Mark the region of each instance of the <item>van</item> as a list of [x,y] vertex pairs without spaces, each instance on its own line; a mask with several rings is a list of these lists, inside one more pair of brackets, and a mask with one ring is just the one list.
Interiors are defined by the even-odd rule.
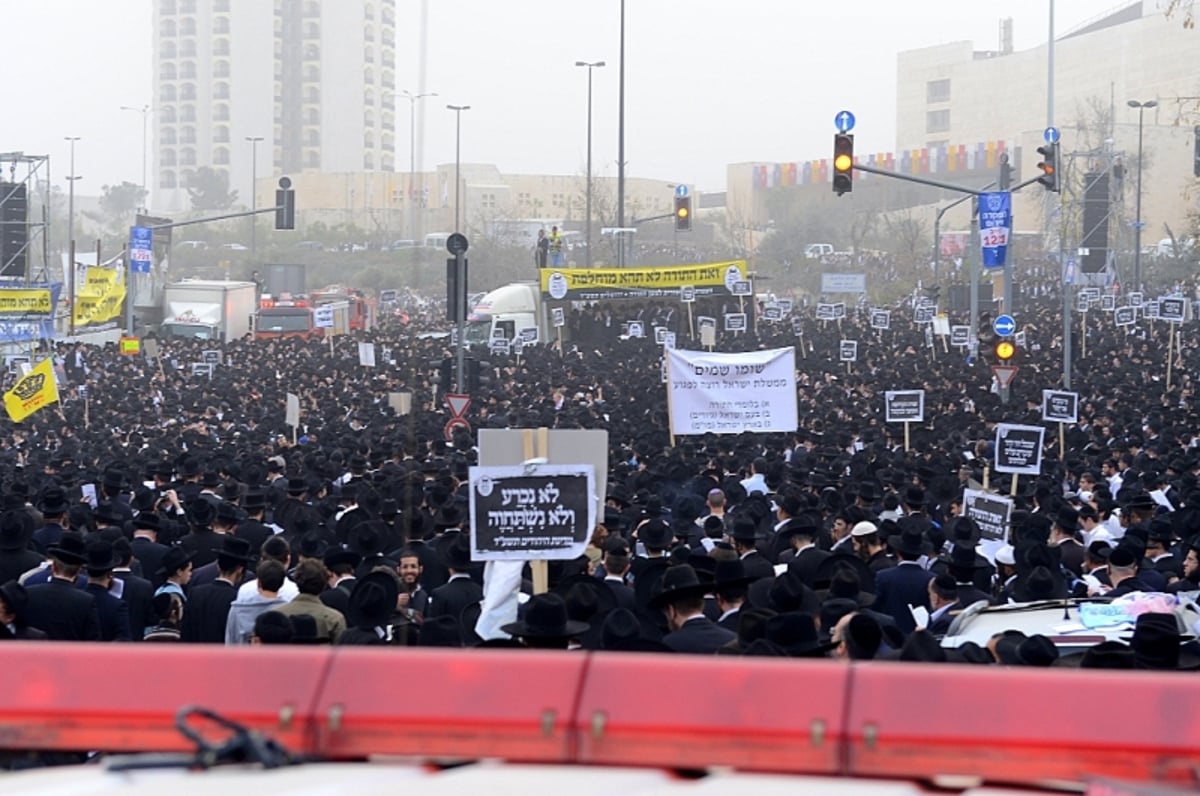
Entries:
[[831,244],[825,243],[813,243],[806,246],[804,250],[804,257],[807,259],[818,259],[833,254],[834,248]]
[[445,249],[447,241],[451,233],[431,233],[424,236],[424,245],[426,248]]

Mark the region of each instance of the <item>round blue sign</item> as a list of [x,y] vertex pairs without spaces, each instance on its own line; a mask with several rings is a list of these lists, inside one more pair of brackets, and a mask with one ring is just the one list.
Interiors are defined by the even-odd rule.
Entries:
[[847,110],[843,110],[835,115],[835,128],[842,133],[847,133],[855,127],[855,117],[853,113]]
[[1016,323],[1012,316],[1005,314],[997,317],[993,323],[993,331],[1000,336],[1010,336],[1014,334],[1016,330]]
[[1045,128],[1043,136],[1045,141],[1048,143],[1053,143],[1058,141],[1060,136],[1059,129],[1053,126]]

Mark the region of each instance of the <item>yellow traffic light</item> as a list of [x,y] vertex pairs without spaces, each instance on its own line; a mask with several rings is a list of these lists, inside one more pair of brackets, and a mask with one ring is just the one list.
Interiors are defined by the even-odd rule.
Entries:
[[1016,352],[1016,348],[1012,341],[1006,339],[998,342],[995,346],[995,354],[998,360],[1005,363],[1012,359]]
[[675,197],[674,214],[674,225],[676,231],[690,231],[692,227],[690,216],[691,200],[690,196],[677,196]]
[[849,155],[842,154],[835,157],[834,164],[835,170],[842,172],[848,171],[851,168],[852,160]]
[[833,176],[832,183],[833,191],[839,196],[852,190],[853,186],[852,178],[854,136],[847,133],[837,133],[834,139]]

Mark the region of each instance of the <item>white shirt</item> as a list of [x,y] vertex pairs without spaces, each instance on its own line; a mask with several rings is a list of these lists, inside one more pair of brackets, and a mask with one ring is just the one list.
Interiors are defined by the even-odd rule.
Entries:
[[[298,588],[294,582],[290,578],[286,578],[278,592],[278,597],[287,602],[292,601],[299,593]],[[241,585],[238,590],[237,597],[238,600],[245,600],[257,593],[257,582],[255,578]]]

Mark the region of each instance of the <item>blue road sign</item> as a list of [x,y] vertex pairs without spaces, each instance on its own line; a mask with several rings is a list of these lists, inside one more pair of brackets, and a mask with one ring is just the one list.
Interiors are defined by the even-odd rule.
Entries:
[[678,198],[686,198],[689,193],[688,187],[684,184],[680,184],[675,187],[675,196]]
[[1012,316],[1005,314],[997,317],[993,323],[993,331],[1000,336],[1010,336],[1014,334],[1016,330],[1016,323]]
[[1051,126],[1045,128],[1043,135],[1045,142],[1052,143],[1059,141],[1060,133],[1057,127]]
[[129,255],[132,272],[149,274],[151,270],[153,233],[151,227],[133,226],[130,230]]
[[854,114],[846,110],[841,110],[835,117],[835,128],[842,133],[847,133],[855,127],[855,118]]

